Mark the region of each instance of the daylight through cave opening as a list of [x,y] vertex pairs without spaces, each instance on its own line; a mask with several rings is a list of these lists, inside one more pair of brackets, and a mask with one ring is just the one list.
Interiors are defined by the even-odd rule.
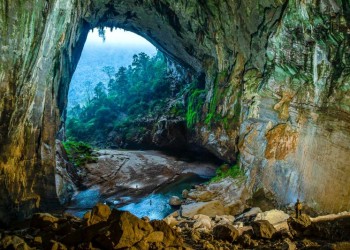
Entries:
[[[171,195],[181,196],[183,190],[206,181],[215,174],[215,169],[223,162],[206,150],[195,145],[191,140],[190,134],[197,119],[193,105],[197,105],[198,110],[203,108],[204,86],[197,82],[203,80],[203,76],[197,77],[192,71],[169,59],[145,39],[133,33],[121,29],[111,30],[101,28],[89,32],[81,57],[71,81],[68,95],[67,116],[63,143],[57,140],[56,190],[61,203],[68,208],[67,212],[80,216],[99,202],[107,203],[111,206],[130,211],[139,216],[146,216],[156,219],[161,219],[175,209],[168,204]],[[159,204],[163,204],[159,209]]]

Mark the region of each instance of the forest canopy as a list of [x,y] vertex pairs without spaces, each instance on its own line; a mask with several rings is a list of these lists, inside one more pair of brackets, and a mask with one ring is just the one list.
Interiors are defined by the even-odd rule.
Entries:
[[99,82],[93,89],[91,82],[86,82],[84,92],[86,102],[82,105],[77,105],[68,111],[66,126],[66,134],[68,140],[82,141],[90,143],[95,145],[106,140],[107,136],[112,132],[116,132],[131,137],[135,133],[141,133],[146,129],[140,122],[135,127],[135,121],[158,119],[166,110],[169,114],[182,117],[186,117],[186,110],[184,102],[170,102],[179,97],[189,85],[180,80],[175,70],[171,70],[167,63],[167,60],[162,53],[158,51],[156,55],[151,57],[145,53],[134,54],[131,66],[116,68],[109,66],[105,66],[102,70],[108,77],[108,82]]

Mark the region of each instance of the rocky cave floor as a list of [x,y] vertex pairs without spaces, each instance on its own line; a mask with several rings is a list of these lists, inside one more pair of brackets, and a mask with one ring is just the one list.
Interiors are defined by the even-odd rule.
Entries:
[[[182,198],[176,197],[171,201],[174,205],[178,205],[179,209],[162,220],[151,220],[147,217],[139,218],[129,212],[112,209],[107,205],[99,203],[86,213],[82,219],[67,213],[60,214],[38,213],[28,220],[19,224],[13,225],[9,228],[0,229],[0,249],[143,249],[286,249],[350,249],[350,212],[345,212],[338,214],[320,216],[304,205],[303,215],[298,219],[294,217],[293,204],[276,209],[278,205],[272,195],[261,190],[250,197],[245,187],[245,178],[226,178],[217,182],[197,185],[192,189],[182,191]],[[84,173],[84,185],[88,187],[98,186],[104,194],[117,184],[132,187],[137,184],[146,190],[152,190],[162,183],[166,183],[180,173],[184,173],[186,163],[169,159],[165,161],[157,152],[132,152],[108,151],[100,151],[97,163],[88,164]],[[212,172],[212,165],[199,166],[196,162],[191,170],[199,174],[207,174]],[[137,165],[146,166],[141,169],[134,170]],[[138,172],[138,178],[130,178]],[[164,171],[159,171],[160,166],[164,166]],[[143,186],[147,181],[151,186]],[[159,178],[151,178],[157,174]],[[156,173],[154,167],[159,169]],[[119,180],[125,180],[123,184]]]
[[[30,220],[7,229],[0,229],[0,249],[152,249],[289,249],[350,249],[350,212],[345,212],[335,215],[325,215],[312,218],[305,214],[296,219],[294,215],[275,209],[263,212],[257,207],[251,208],[236,216],[228,215],[213,215],[217,208],[218,214],[223,212],[216,205],[211,202],[190,203],[162,220],[154,220],[150,221],[147,217],[139,218],[126,211],[111,210],[107,205],[99,203],[81,219],[68,214],[54,215],[47,213],[37,213]],[[202,191],[204,186],[196,187]]]

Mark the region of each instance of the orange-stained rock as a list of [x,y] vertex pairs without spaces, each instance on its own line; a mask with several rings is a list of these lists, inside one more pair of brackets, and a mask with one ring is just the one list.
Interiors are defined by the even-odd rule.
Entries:
[[294,152],[296,148],[297,144],[298,137],[298,133],[294,132],[290,126],[286,124],[279,124],[267,132],[266,136],[267,144],[265,152],[266,159],[271,159],[282,160],[290,153]]

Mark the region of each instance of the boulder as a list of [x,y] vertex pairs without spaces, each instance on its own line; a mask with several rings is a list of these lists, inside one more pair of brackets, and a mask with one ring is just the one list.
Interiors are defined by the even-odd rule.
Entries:
[[193,203],[186,205],[182,205],[181,208],[181,215],[185,217],[192,217],[197,214],[201,214],[213,217],[217,215],[224,215],[225,213],[225,209],[221,201],[215,200],[216,201],[205,202],[201,202]]
[[191,191],[188,195],[188,198],[190,198],[197,201],[201,201],[204,202],[212,200],[216,195],[212,192],[208,190],[202,190],[204,191],[198,190],[193,190],[195,191]]
[[171,227],[175,226],[179,224],[179,222],[177,219],[172,216],[167,216],[167,217],[163,219],[167,224]]
[[200,214],[198,215],[196,215],[193,217],[196,221],[193,226],[194,229],[200,228],[209,229],[207,230],[211,229],[212,225],[211,224],[211,218],[209,216]]
[[6,236],[0,240],[0,249],[13,249],[24,250],[28,250],[33,249],[29,247],[23,239],[17,236],[11,235],[7,235],[9,236]]
[[349,250],[350,248],[350,242],[336,242],[338,243],[331,244],[329,248],[329,249],[336,250]]
[[163,242],[164,240],[164,233],[160,231],[154,231],[144,238],[144,241],[149,242]]
[[[109,226],[109,230],[110,234],[107,236],[112,243],[116,249],[121,248],[127,248],[132,246],[136,243],[140,241],[149,234],[153,232],[152,226],[148,223],[140,219],[129,212],[125,211],[121,211],[113,210],[113,211],[110,217],[111,225]],[[155,231],[161,231],[160,229]],[[167,226],[169,225],[164,222]]]
[[185,199],[187,199],[189,194],[189,191],[186,189],[185,188],[182,192],[182,197]]
[[51,250],[67,250],[67,247],[63,244],[59,242],[52,240],[51,241]]
[[233,224],[235,219],[235,217],[231,215],[216,215],[215,218],[215,222],[218,224]]
[[282,211],[274,209],[274,210],[267,211],[262,213],[258,213],[256,216],[255,221],[262,220],[266,220],[270,222],[273,225],[286,221],[287,221],[290,216]]
[[252,208],[246,212],[243,213],[238,216],[237,215],[237,220],[248,218],[250,218],[256,216],[257,214],[262,213],[262,210],[258,207],[254,207]]
[[30,225],[31,227],[43,229],[44,228],[51,227],[55,226],[53,225],[59,221],[59,219],[58,218],[48,213],[38,213],[34,214],[31,220]]
[[281,248],[287,250],[296,250],[297,248],[295,243],[293,242],[288,238],[287,238],[283,240],[281,244]]
[[310,226],[308,226],[304,232],[304,235],[327,240],[335,242],[336,241],[350,241],[350,216],[345,216],[347,217],[342,217],[334,219],[312,222]]
[[183,240],[179,234],[165,222],[160,220],[154,220],[150,223],[154,230],[155,231],[160,231],[164,233],[164,238],[163,243],[165,246],[166,247],[173,247],[182,246]]
[[106,205],[101,203],[99,203],[94,206],[90,214],[88,211],[88,213],[84,215],[84,219],[86,219],[86,222],[88,226],[91,225],[96,224],[102,221],[107,221],[111,213],[110,207]]
[[276,229],[272,226],[270,222],[266,220],[261,220],[259,221],[254,221],[252,224],[253,231],[255,236],[259,238],[270,239],[271,239],[276,232]]
[[239,236],[237,240],[243,247],[248,248],[254,248],[258,246],[258,242],[256,240],[252,239],[250,235],[247,233],[245,233],[240,236]]
[[70,247],[72,246],[76,246],[81,243],[86,243],[90,242],[97,237],[107,232],[109,228],[107,222],[103,221],[100,222],[89,226],[81,227],[74,231],[65,235],[58,240],[65,245]]
[[311,225],[311,221],[309,217],[307,215],[303,214],[302,215],[298,217],[300,218],[290,217],[287,221],[288,225],[291,233],[292,233],[293,236],[297,236],[297,237],[301,236],[306,229],[307,227]]
[[147,216],[142,216],[144,217],[140,218],[146,222],[150,222],[150,218]]
[[177,196],[172,196],[169,200],[169,205],[174,206],[180,206],[182,204],[182,200]]
[[232,225],[225,224],[227,225],[218,225],[213,228],[213,235],[216,240],[222,240],[230,242],[233,242],[238,237],[239,233],[237,229]]

